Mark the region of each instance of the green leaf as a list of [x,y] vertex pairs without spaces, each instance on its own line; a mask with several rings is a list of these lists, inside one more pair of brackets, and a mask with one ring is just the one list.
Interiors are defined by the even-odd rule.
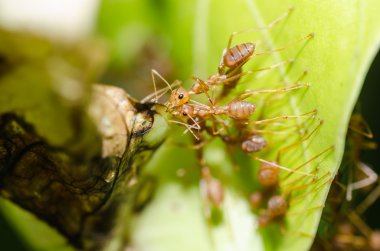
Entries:
[[[193,65],[193,73],[203,78],[216,72],[219,59],[231,32],[265,26],[292,6],[296,8],[291,15],[271,30],[263,30],[254,34],[241,35],[235,42],[261,41],[262,48],[279,48],[312,32],[316,34],[313,39],[292,46],[280,53],[274,53],[257,60],[257,66],[270,65],[285,59],[295,58],[294,64],[289,67],[283,67],[278,71],[272,71],[262,80],[247,79],[248,87],[260,89],[271,87],[274,79],[291,84],[306,68],[309,72],[305,80],[313,85],[309,90],[289,94],[280,108],[267,108],[278,114],[300,114],[318,108],[318,117],[324,120],[324,124],[313,137],[298,149],[302,157],[294,160],[287,156],[283,162],[284,166],[294,167],[332,145],[336,146],[334,152],[324,155],[323,161],[315,163],[320,165],[319,174],[330,172],[332,178],[336,174],[342,156],[348,121],[366,73],[379,45],[380,37],[379,16],[380,4],[377,0],[357,1],[287,1],[241,0],[235,1],[199,0],[190,8],[195,10],[193,30],[182,29],[182,24],[193,19],[179,20],[173,25],[183,33],[183,38],[172,35],[172,43],[179,51],[187,41],[181,40],[193,32],[193,58],[182,59]],[[139,250],[308,250],[312,242],[317,229],[322,209],[308,210],[323,205],[328,192],[329,184],[315,191],[295,206],[295,210],[307,212],[296,217],[288,215],[285,220],[286,233],[281,233],[279,224],[259,232],[255,226],[257,220],[254,214],[250,211],[245,192],[256,185],[247,183],[246,179],[239,179],[243,174],[233,170],[232,156],[219,141],[212,142],[206,149],[206,161],[214,170],[219,170],[227,188],[227,194],[221,210],[225,218],[221,224],[213,225],[204,216],[204,203],[199,193],[197,163],[194,151],[185,147],[176,146],[179,137],[187,138],[173,132],[177,139],[173,139],[167,142],[166,146],[158,151],[146,171],[157,176],[160,184],[153,202],[135,221],[131,243]],[[168,0],[167,7],[169,13],[180,13],[182,5]],[[253,168],[252,161],[243,156],[236,157],[242,168]],[[280,146],[276,145],[265,157],[270,158]],[[176,174],[180,170],[188,174],[180,178]],[[160,17],[165,21],[170,15]],[[189,71],[178,75],[190,75]],[[240,180],[241,184],[231,185]]]

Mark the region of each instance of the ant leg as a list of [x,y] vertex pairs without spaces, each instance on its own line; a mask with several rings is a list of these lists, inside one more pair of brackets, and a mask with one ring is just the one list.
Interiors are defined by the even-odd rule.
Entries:
[[[316,184],[323,180],[327,177],[329,178],[331,176],[331,174],[330,172],[326,172],[325,174],[320,177],[319,178],[316,174],[314,179],[309,182],[304,184],[293,187],[289,186],[292,185],[294,185],[300,181],[301,181],[301,179],[297,179],[297,180],[293,182],[293,181],[285,185],[283,185],[281,186],[281,190],[285,190],[282,192],[286,195],[288,195],[292,193],[293,192],[304,189],[313,184]],[[284,188],[286,187],[290,187],[290,188],[286,190]],[[318,169],[315,170],[318,171]],[[302,178],[304,178],[303,176]],[[327,179],[329,180],[331,179]]]
[[348,215],[348,217],[353,224],[354,225],[367,237],[371,236],[372,230],[361,218],[356,212],[350,212]]
[[190,145],[188,144],[176,142],[173,142],[174,145],[179,147],[186,148],[192,150],[199,150],[203,148],[208,142],[209,144],[209,141],[202,140],[198,143],[195,143]]
[[[281,129],[271,130],[263,129],[265,130],[258,129],[254,129],[254,131],[264,133],[280,134],[295,133],[299,136],[299,132],[291,132],[294,130],[299,129],[300,125],[298,124],[289,125],[284,123],[280,123],[277,121],[282,120],[297,119],[306,118],[306,119],[310,118],[314,118],[314,117],[317,112],[316,108],[310,112],[308,112],[304,114],[290,116],[292,115],[285,115],[272,118],[255,121],[249,121],[249,123],[254,125],[261,126],[263,125],[281,127]],[[277,158],[277,162],[279,163],[279,158]],[[305,140],[308,138],[304,139]]]
[[167,122],[169,122],[182,125],[186,127],[187,129],[183,132],[186,133],[188,132],[186,131],[190,131],[190,132],[195,138],[195,139],[199,140],[199,136],[198,138],[192,130],[193,129],[198,129],[198,127],[194,127],[197,125],[190,125],[183,122],[178,121],[174,120],[170,120]]
[[[198,83],[202,90],[202,93],[204,93],[208,99],[212,107],[214,107],[214,102],[213,98],[210,97],[208,93],[209,89],[209,86],[201,79],[197,77],[193,77],[195,76],[191,77]],[[189,91],[189,94],[199,94],[193,91]]]
[[[306,177],[302,176],[298,178],[293,180],[292,181],[285,184],[280,184],[280,187],[283,191],[283,189],[292,185],[296,184],[301,181],[305,179],[304,178]],[[319,167],[316,167],[313,171],[309,172],[312,174],[316,174],[319,170]],[[317,177],[317,176],[318,175],[314,176]]]
[[258,157],[254,157],[254,159],[265,164],[276,167],[283,170],[287,171],[291,173],[296,173],[307,176],[311,177],[315,177],[317,176],[309,173],[296,170],[279,165],[273,162],[267,161]]
[[294,7],[292,6],[284,13],[271,22],[271,23],[264,27],[260,27],[252,28],[236,32],[232,32],[230,35],[227,46],[227,50],[230,49],[234,36],[238,35],[239,34],[247,33],[255,31],[263,30],[267,30],[272,28],[282,20],[288,16],[294,9]]
[[311,111],[300,115],[286,115],[275,117],[268,119],[266,119],[254,121],[252,123],[256,125],[266,125],[270,124],[277,123],[278,120],[298,119],[302,118],[307,117],[307,118],[312,117],[317,113],[317,109],[315,109]]
[[[301,81],[308,73],[307,69],[306,71],[305,69],[300,76],[301,77],[298,77],[296,81],[292,81],[292,83],[293,85],[301,82]],[[269,68],[269,70],[265,70],[260,72],[259,74],[255,75],[254,79],[258,79],[266,75],[270,70]],[[278,96],[272,95],[271,94],[271,98],[266,99],[269,101],[273,99],[273,100],[278,99]],[[290,83],[282,82],[278,82],[280,83],[276,83],[276,85],[287,85]],[[253,79],[248,79],[250,80],[245,80],[238,83],[245,83],[243,84],[247,83]]]
[[289,131],[283,131],[267,130],[262,130],[258,129],[260,130],[252,130],[252,132],[260,134],[267,134],[278,135],[282,135],[286,134],[284,135],[294,134],[298,134],[297,132]]
[[[326,172],[328,173],[323,176],[323,177],[327,176],[328,178],[322,184],[315,188],[301,195],[294,197],[294,199],[291,199],[290,203],[288,204],[292,205],[296,202],[302,201],[305,197],[310,195],[311,194],[318,192],[318,191],[326,186],[326,184],[330,183],[333,179],[330,172]],[[316,181],[318,182],[323,179],[321,178]],[[316,182],[315,184],[317,184]]]
[[[266,123],[261,123],[256,125],[255,123],[250,123],[257,126],[259,127],[257,128],[261,128],[261,126],[266,126],[275,127],[282,130],[293,129],[298,129],[298,135],[300,135],[300,132],[299,130],[301,125],[305,125],[307,121],[307,119],[315,119],[315,116],[311,115],[307,116],[303,116],[298,118],[299,119],[303,119],[306,120],[301,122],[301,123],[296,122],[295,124],[290,124],[285,122],[287,121],[285,118],[284,122],[270,121],[269,121]],[[309,130],[303,128],[304,131],[301,135],[303,135]],[[293,117],[289,118],[286,119],[292,119]],[[298,119],[297,118],[293,118],[296,119]]]
[[312,239],[314,236],[311,234],[305,232],[299,231],[295,231],[289,232],[291,231],[287,230],[282,226],[280,229],[280,233],[283,235],[288,235],[290,234],[299,236],[308,238]]
[[293,212],[285,214],[288,216],[296,216],[301,215],[305,213],[307,213],[311,211],[316,210],[323,208],[324,208],[324,205],[319,205],[317,206],[305,209],[304,211],[298,212]]
[[272,93],[284,93],[288,92],[305,87],[309,87],[311,85],[309,84],[297,84],[285,88],[277,89],[259,90],[253,91],[255,90],[248,90],[245,92],[241,94],[232,101],[239,100],[243,100],[255,95],[261,94]]
[[[367,139],[371,139],[373,138],[373,134],[371,129],[368,124],[360,114],[355,114],[351,116],[351,119],[349,124],[349,128],[353,131],[363,136],[369,138]],[[363,129],[364,127],[364,131]]]
[[304,135],[301,139],[278,150],[276,161],[279,163],[280,163],[282,155],[287,152],[291,149],[301,144],[306,141],[322,126],[323,122],[324,121],[319,119],[319,123],[308,135]]
[[365,164],[361,162],[359,162],[357,166],[358,166],[361,171],[367,176],[366,178],[356,182],[352,183],[347,186],[347,190],[346,197],[347,201],[351,201],[352,199],[352,192],[355,190],[363,188],[372,184],[377,181],[378,177],[378,176],[370,167]]
[[[218,84],[222,84],[231,82],[239,79],[244,76],[256,73],[256,72],[265,71],[269,71],[269,70],[277,68],[285,64],[292,63],[294,62],[294,59],[290,59],[288,60],[282,61],[273,65],[262,68],[255,69],[244,72],[238,74],[234,74],[237,72],[232,71],[228,74],[226,79],[223,80],[218,82]],[[239,69],[238,67],[235,69]]]
[[375,189],[371,191],[371,192],[357,207],[355,211],[360,214],[363,214],[368,208],[370,206],[380,197],[380,185],[378,185]]
[[[226,124],[225,120],[219,118],[214,116],[212,116],[212,118],[215,123],[212,124],[211,130],[211,134],[215,136],[215,135],[219,135],[224,129],[227,133],[228,131],[228,126]],[[218,129],[217,127],[218,123],[220,125],[222,125],[222,127]]]
[[[321,152],[317,154],[311,158],[295,168],[292,170],[296,171],[300,169],[308,164],[314,160],[321,156],[327,152],[329,152],[329,151],[334,149],[335,148],[334,145],[332,145]],[[286,180],[287,179],[291,176],[291,173],[289,174],[282,179],[282,181]]]
[[255,53],[256,56],[264,55],[272,53],[281,51],[287,49],[287,48],[292,46],[305,40],[307,40],[312,38],[316,35],[313,33],[309,33],[309,34],[303,37],[302,38],[289,43],[286,45],[280,48],[275,49],[267,51],[266,51]]

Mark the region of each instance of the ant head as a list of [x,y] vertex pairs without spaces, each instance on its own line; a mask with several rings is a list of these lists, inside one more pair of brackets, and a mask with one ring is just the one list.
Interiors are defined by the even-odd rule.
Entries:
[[187,103],[189,101],[190,97],[188,91],[182,87],[176,88],[178,89],[173,90],[169,99],[169,108],[177,107]]

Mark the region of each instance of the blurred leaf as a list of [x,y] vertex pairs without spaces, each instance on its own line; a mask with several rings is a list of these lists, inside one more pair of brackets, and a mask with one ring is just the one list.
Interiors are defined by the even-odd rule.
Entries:
[[118,68],[123,68],[131,64],[141,51],[144,44],[151,33],[151,18],[147,6],[146,1],[133,1],[111,0],[109,1],[102,1],[98,17],[98,31],[107,41],[111,49],[111,67]]
[[[25,121],[34,125],[37,132],[52,145],[56,147],[66,146],[74,153],[86,149],[87,156],[83,156],[84,158],[92,156],[100,149],[95,127],[86,114],[85,108],[90,98],[90,88],[101,70],[105,60],[105,52],[103,46],[97,43],[79,43],[75,46],[60,44],[54,44],[47,40],[23,33],[0,30],[0,94],[0,114],[9,113],[14,113],[25,118]],[[89,132],[85,134],[77,134],[84,128]]]
[[[295,58],[295,63],[290,67],[284,67],[277,71],[270,72],[268,77],[254,82],[248,79],[248,86],[259,89],[271,87],[274,78],[289,84],[298,78],[306,68],[309,72],[305,80],[313,85],[308,91],[296,94],[292,93],[278,112],[282,114],[301,114],[317,107],[319,117],[326,121],[312,140],[299,149],[303,157],[295,161],[288,157],[284,159],[283,165],[293,167],[334,144],[336,149],[320,163],[320,173],[330,172],[335,175],[342,156],[347,125],[353,106],[358,95],[365,75],[376,52],[380,41],[379,17],[380,3],[374,0],[362,1],[290,1],[272,2],[261,0],[218,1],[214,0],[206,1],[199,0],[189,9],[195,9],[193,30],[187,30],[186,21],[179,19],[167,28],[172,36],[172,44],[178,51],[185,50],[188,40],[187,36],[177,37],[171,33],[172,29],[178,29],[183,34],[193,33],[193,57],[182,59],[193,66],[193,73],[205,78],[216,72],[221,53],[226,44],[230,33],[253,27],[262,27],[281,15],[291,6],[295,6],[296,11],[270,31],[264,30],[255,34],[241,35],[236,42],[261,40],[257,50],[279,48],[312,32],[316,33],[315,38],[285,50],[256,60],[262,67],[286,59]],[[204,206],[200,197],[197,179],[198,172],[196,159],[192,150],[175,145],[178,140],[172,139],[165,147],[157,152],[147,171],[160,177],[160,184],[154,201],[135,222],[132,244],[139,250],[293,250],[309,250],[319,222],[322,208],[295,217],[289,215],[285,221],[286,232],[282,234],[278,226],[274,226],[264,231],[257,231],[255,216],[250,212],[247,199],[242,191],[256,184],[244,184],[244,178],[240,186],[229,186],[222,210],[224,214],[224,223],[216,226],[211,225],[203,215]],[[230,155],[219,142],[213,142],[206,150],[206,158],[209,164],[226,176],[232,181],[239,173],[232,170],[233,165]],[[303,211],[324,204],[329,185],[307,197],[297,205],[295,211]],[[167,7],[175,17],[189,2],[174,3],[167,1]],[[181,179],[176,176],[177,169],[186,170],[187,174]],[[238,161],[246,166],[250,161],[238,155]],[[167,17],[171,21],[171,15],[162,15],[162,24]],[[267,157],[273,155],[278,147],[277,145]],[[185,137],[173,133],[176,137]]]
[[180,2],[173,0],[147,0],[143,1],[133,0],[129,1],[119,0],[103,1],[100,7],[98,22],[98,31],[109,43],[111,50],[111,61],[110,68],[111,72],[116,70],[123,71],[129,70],[130,66],[134,64],[142,57],[146,54],[147,46],[153,46],[157,53],[167,53],[174,62],[174,66],[178,73],[183,77],[189,77],[191,70],[191,64],[188,63],[192,56],[192,29],[194,18],[194,6],[193,1]]
[[[40,135],[42,139],[55,149],[63,149],[77,158],[78,161],[85,161],[101,153],[101,139],[93,122],[89,117],[87,111],[87,106],[90,100],[92,91],[92,85],[104,66],[106,52],[103,45],[95,41],[81,41],[74,45],[54,42],[26,33],[0,30],[0,115],[10,114],[22,118]],[[31,247],[36,250],[72,250],[64,238],[36,217],[15,205],[2,199],[0,205],[1,210],[7,218]],[[5,166],[1,165],[3,175]],[[4,189],[4,183],[1,183],[2,189]],[[21,183],[14,185],[21,187]]]
[[[1,210],[23,240],[23,241],[28,248],[27,250],[47,250],[70,251],[74,250],[67,242],[67,240],[54,229],[52,228],[46,223],[42,221],[28,211],[22,209],[13,203],[2,198],[0,200],[0,206]],[[13,243],[9,249],[14,251],[16,247],[15,247]]]

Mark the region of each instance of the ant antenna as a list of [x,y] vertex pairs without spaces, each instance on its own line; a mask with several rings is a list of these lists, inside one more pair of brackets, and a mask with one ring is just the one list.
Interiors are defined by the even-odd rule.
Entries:
[[154,89],[156,96],[156,103],[158,99],[157,93],[157,89],[155,80],[155,76],[159,77],[167,86],[170,90],[171,91],[173,91],[170,84],[167,81],[164,77],[161,77],[163,76],[156,71],[157,70],[152,69],[151,71],[151,75],[154,87]]

